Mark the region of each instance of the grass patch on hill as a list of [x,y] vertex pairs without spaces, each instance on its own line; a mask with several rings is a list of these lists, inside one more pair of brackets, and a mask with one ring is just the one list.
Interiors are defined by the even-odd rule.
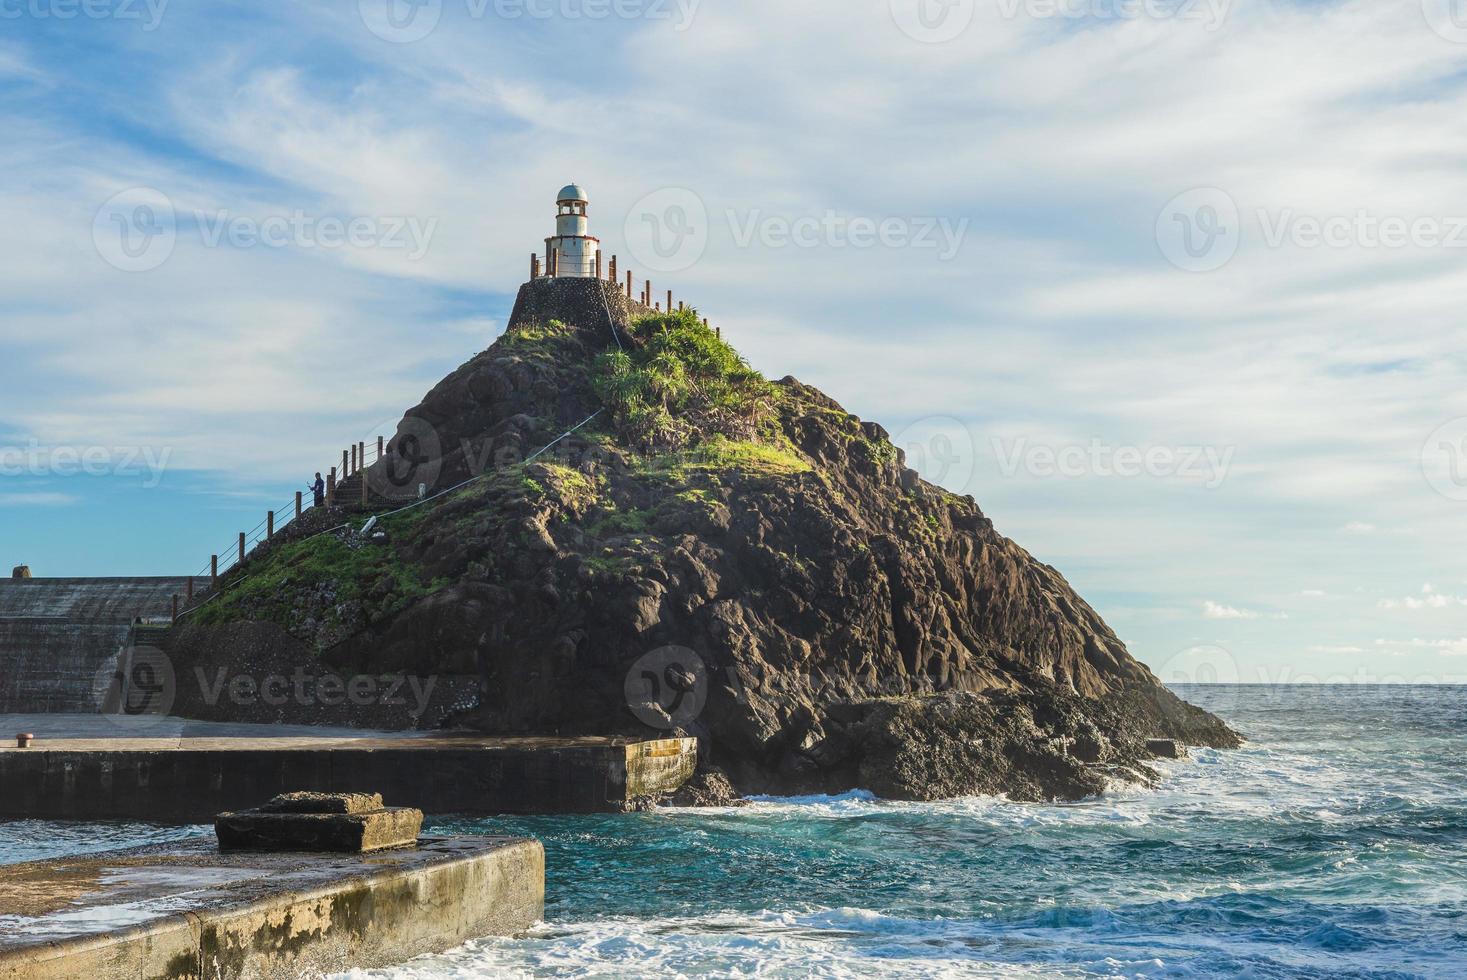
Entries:
[[681,450],[702,439],[717,435],[736,440],[754,440],[767,431],[779,390],[745,362],[741,356],[690,310],[640,317],[628,329],[637,344],[626,350],[606,351],[593,364],[593,383],[596,393],[611,412],[613,425],[637,448],[646,452]]
[[[393,614],[448,585],[447,581],[425,581],[419,567],[401,561],[391,543],[392,538],[408,532],[426,515],[427,507],[382,521],[390,539],[385,542],[366,541],[354,547],[334,534],[327,533],[275,546],[263,555],[253,556],[240,577],[226,581],[225,590],[190,616],[199,625],[214,625],[243,620],[271,621],[289,630],[299,625],[297,618],[314,614],[319,624],[329,626],[339,621],[338,608],[358,604],[369,621]],[[318,608],[308,607],[317,586],[329,585],[335,598]]]

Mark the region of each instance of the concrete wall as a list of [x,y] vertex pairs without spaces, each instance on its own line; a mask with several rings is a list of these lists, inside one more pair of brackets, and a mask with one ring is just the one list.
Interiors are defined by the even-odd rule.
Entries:
[[98,681],[114,672],[135,618],[165,618],[171,615],[172,595],[185,593],[185,578],[124,578],[114,579],[34,578],[30,579],[0,579],[0,713],[96,712],[105,686]]
[[118,739],[81,745],[39,742],[31,748],[0,747],[0,817],[50,819],[134,819],[165,823],[205,823],[220,812],[248,807],[280,793],[301,790],[332,792],[380,792],[389,804],[412,806],[431,814],[617,812],[632,808],[639,798],[671,793],[693,775],[698,745],[692,738],[627,743],[611,739],[489,739],[444,737],[433,739],[317,741],[307,746],[271,747],[270,740],[199,740],[201,747],[189,748],[191,740]]

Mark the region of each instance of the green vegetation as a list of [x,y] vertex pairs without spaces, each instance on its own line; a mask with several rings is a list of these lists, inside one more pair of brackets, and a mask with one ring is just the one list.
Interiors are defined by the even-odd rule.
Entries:
[[[426,583],[419,569],[400,560],[390,543],[365,542],[353,548],[335,534],[322,534],[280,545],[250,563],[248,574],[229,585],[228,589],[199,609],[193,621],[206,626],[245,619],[271,621],[290,629],[297,599],[311,587],[329,583],[335,594],[325,611],[327,627],[333,624],[341,607],[359,603],[369,620],[391,615],[448,585],[443,579]],[[392,537],[406,532],[425,517],[425,509],[386,519],[380,524]]]
[[595,362],[593,380],[597,394],[611,411],[614,423],[639,450],[680,450],[711,434],[747,441],[766,431],[779,392],[699,319],[693,310],[642,317],[633,323],[629,332],[640,343],[636,348],[604,352]]

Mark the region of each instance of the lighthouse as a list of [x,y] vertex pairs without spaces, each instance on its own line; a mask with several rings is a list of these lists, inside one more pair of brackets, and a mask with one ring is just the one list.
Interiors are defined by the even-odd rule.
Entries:
[[600,240],[588,235],[587,196],[579,185],[572,183],[561,189],[557,196],[556,235],[546,239],[545,275],[558,278],[597,278],[600,273]]

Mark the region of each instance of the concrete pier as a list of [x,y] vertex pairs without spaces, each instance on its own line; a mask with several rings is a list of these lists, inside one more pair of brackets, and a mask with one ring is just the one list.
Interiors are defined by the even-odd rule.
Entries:
[[211,839],[0,867],[0,980],[103,980],[283,978],[398,964],[418,955],[444,951],[476,937],[519,933],[543,917],[545,852],[537,841],[511,838],[455,837],[423,840],[415,847],[362,855],[219,853]]
[[219,737],[51,739],[40,729],[31,748],[0,747],[0,817],[50,819],[133,819],[164,823],[210,822],[217,813],[248,807],[282,793],[303,790],[326,792],[380,792],[387,800],[405,800],[429,814],[617,812],[632,808],[640,798],[673,792],[691,776],[696,765],[696,739],[679,738],[638,741],[616,738],[490,738],[472,735],[242,738]]

